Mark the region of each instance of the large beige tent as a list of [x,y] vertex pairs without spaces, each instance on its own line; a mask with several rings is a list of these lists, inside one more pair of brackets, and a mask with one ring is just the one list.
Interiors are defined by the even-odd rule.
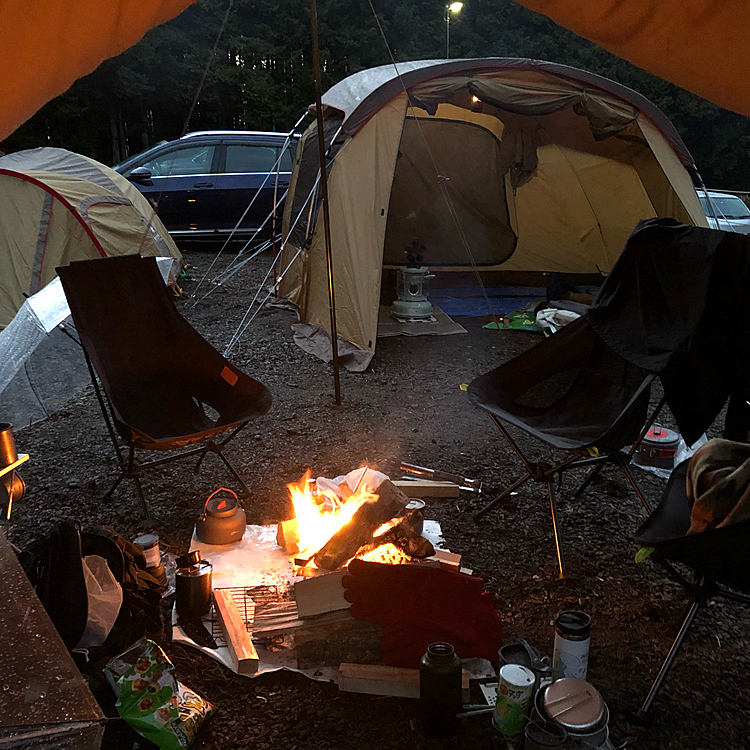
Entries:
[[[542,61],[497,58],[401,63],[367,70],[353,75],[331,88],[323,97],[326,142],[330,145],[329,185],[334,281],[339,336],[356,347],[354,370],[364,367],[375,351],[382,268],[404,263],[404,245],[418,237],[426,247],[425,265],[442,272],[466,269],[587,274],[609,271],[638,220],[650,217],[671,217],[687,224],[706,225],[690,173],[699,181],[690,154],[671,123],[655,105],[630,89],[585,71]],[[300,321],[330,332],[323,222],[315,222],[316,208],[311,206],[318,174],[317,130],[314,124],[301,138],[284,217],[285,248],[280,269],[289,267],[278,290],[300,308]]]
[[38,292],[56,276],[55,268],[79,259],[138,253],[145,256],[171,256],[181,260],[180,252],[148,201],[130,182],[109,167],[77,154],[56,148],[41,148],[12,154],[0,158],[0,269],[0,329],[6,326],[20,308],[25,298]]

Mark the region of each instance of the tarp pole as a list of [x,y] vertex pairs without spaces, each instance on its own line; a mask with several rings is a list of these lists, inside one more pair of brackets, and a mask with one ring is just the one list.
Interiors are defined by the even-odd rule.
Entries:
[[323,122],[321,80],[319,58],[316,0],[310,0],[313,58],[315,81],[316,111],[320,168],[323,218],[327,265],[327,273],[331,327],[332,360],[333,364],[335,401],[337,405],[341,405],[340,382],[338,353],[332,257],[326,162]]

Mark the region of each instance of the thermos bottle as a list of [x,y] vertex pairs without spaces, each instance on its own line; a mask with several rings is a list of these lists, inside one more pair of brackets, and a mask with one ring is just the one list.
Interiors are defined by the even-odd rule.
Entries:
[[212,564],[201,559],[199,551],[194,551],[182,556],[177,560],[176,581],[176,603],[178,616],[189,618],[199,618],[208,613],[211,607],[212,579]]
[[462,675],[461,662],[451,644],[438,642],[430,645],[420,662],[420,706],[422,731],[427,736],[435,738],[447,738],[457,734],[460,727],[459,713],[462,705]]
[[587,614],[579,611],[565,611],[558,615],[555,622],[555,633],[553,657],[552,674],[554,680],[568,677],[586,680],[589,652],[591,620]]

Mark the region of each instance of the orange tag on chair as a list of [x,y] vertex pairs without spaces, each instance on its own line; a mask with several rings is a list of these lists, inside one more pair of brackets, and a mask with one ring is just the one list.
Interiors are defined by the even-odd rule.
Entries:
[[238,380],[238,375],[233,372],[229,367],[225,366],[220,374],[221,378],[225,380],[230,386],[234,386]]

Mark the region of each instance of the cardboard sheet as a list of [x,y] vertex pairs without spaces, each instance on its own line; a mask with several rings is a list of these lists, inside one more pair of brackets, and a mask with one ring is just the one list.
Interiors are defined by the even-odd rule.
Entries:
[[388,306],[381,306],[379,310],[378,325],[378,338],[402,335],[410,336],[431,335],[453,335],[467,332],[465,328],[453,320],[437,306],[433,306],[431,318],[424,321],[410,322],[402,322],[392,317]]

